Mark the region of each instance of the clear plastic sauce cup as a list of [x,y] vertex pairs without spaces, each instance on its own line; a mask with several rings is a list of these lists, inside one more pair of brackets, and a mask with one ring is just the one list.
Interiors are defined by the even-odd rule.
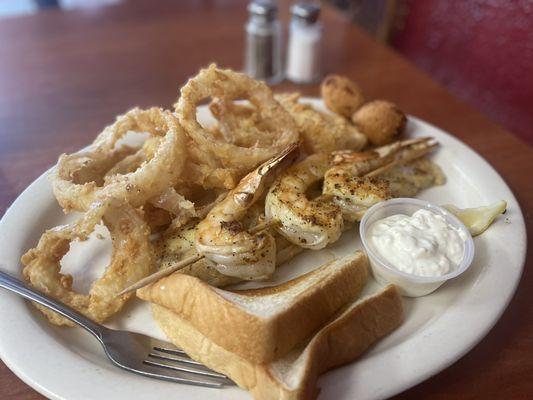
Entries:
[[[426,295],[434,291],[445,282],[462,274],[471,265],[474,255],[474,245],[472,237],[466,227],[453,215],[446,210],[440,207],[423,200],[408,198],[396,198],[379,203],[371,207],[365,214],[360,224],[360,237],[368,256],[374,278],[381,284],[394,283],[404,296],[417,297]],[[455,269],[446,275],[430,277],[413,275],[399,270],[383,259],[373,247],[368,236],[369,228],[377,221],[396,214],[404,214],[410,216],[420,209],[426,209],[444,217],[448,224],[464,232],[466,236],[465,251],[461,262]]]

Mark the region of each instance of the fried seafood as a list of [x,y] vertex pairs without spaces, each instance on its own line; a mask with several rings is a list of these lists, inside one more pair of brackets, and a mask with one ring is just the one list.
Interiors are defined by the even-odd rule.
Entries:
[[267,184],[275,175],[282,168],[293,162],[298,155],[297,146],[293,144],[277,156],[266,162],[244,177],[237,186],[229,193],[225,199],[214,207],[204,220],[199,223],[195,237],[195,245],[198,252],[216,264],[217,270],[223,274],[247,280],[266,278],[272,274],[275,268],[275,259],[276,253],[274,237],[267,232],[251,233],[244,227],[241,221],[255,202],[260,198]]
[[[22,256],[21,260],[24,265],[23,276],[25,280],[38,290],[65,303],[99,324],[120,310],[132,294],[115,296],[123,289],[148,275],[151,271],[153,264],[153,254],[149,239],[149,230],[140,213],[125,203],[105,203],[95,202],[82,217],[73,223],[48,230],[41,237],[36,247],[30,250]],[[112,259],[103,276],[93,283],[88,295],[78,293],[72,289],[72,276],[61,274],[60,261],[69,249],[72,240],[85,241],[101,220],[110,232],[113,245]],[[53,324],[73,326],[72,322],[46,308],[37,306]]]
[[192,184],[199,185],[206,189],[233,189],[239,181],[247,172],[236,168],[229,168],[221,166],[219,161],[211,153],[205,152],[193,141],[189,140],[187,144],[188,157],[184,169],[187,173],[179,177],[178,182],[179,185],[190,185]]
[[[277,265],[290,259],[304,248],[319,249],[337,240],[344,228],[360,218],[365,209],[382,199],[401,195],[413,196],[422,188],[445,181],[440,169],[428,160],[411,161],[431,150],[419,140],[401,142],[363,153],[358,152],[367,144],[367,132],[372,143],[388,140],[403,128],[406,118],[387,103],[373,102],[359,108],[364,99],[357,86],[341,77],[328,77],[322,88],[326,106],[339,115],[317,111],[310,105],[300,103],[298,94],[273,95],[267,85],[239,73],[211,65],[189,80],[182,90],[173,112],[157,108],[130,110],[101,132],[89,148],[61,157],[50,176],[54,194],[65,212],[79,211],[84,213],[76,222],[45,231],[34,249],[29,250],[22,258],[24,278],[37,289],[69,305],[98,323],[118,312],[131,295],[131,288],[176,272],[195,276],[215,286],[224,286],[241,281],[269,278]],[[85,241],[101,221],[109,230],[113,244],[112,259],[103,276],[94,282],[88,294],[77,293],[72,286],[73,277],[61,273],[61,261],[73,241]],[[205,100],[211,100],[209,107],[217,125],[202,125],[197,120],[198,108]],[[134,146],[123,145],[129,132],[147,133],[142,144]],[[308,157],[288,169],[271,185],[273,179],[298,157],[300,138]],[[71,326],[70,322],[55,313],[41,309],[53,324]]]
[[364,103],[364,96],[362,91],[358,85],[347,77],[336,75],[328,75],[323,81],[321,85],[321,97],[326,107],[333,112],[349,119]]
[[152,199],[142,207],[145,218],[152,232],[159,232],[167,228],[171,223],[177,226],[183,225],[197,216],[197,208],[194,202],[190,201],[180,193],[178,193],[174,187],[170,187],[162,194]]
[[197,188],[193,186],[183,186],[179,188],[170,188],[164,193],[143,206],[144,217],[153,233],[161,232],[166,230],[179,228],[187,224],[192,220],[198,218],[203,219],[213,207],[225,198],[227,191],[215,189],[207,190]]
[[[90,148],[73,154],[61,156],[56,167],[51,175],[53,190],[58,201],[65,211],[86,211],[95,202],[112,198],[127,201],[132,207],[140,207],[175,184],[182,171],[187,155],[185,149],[185,134],[175,118],[170,112],[155,108],[147,110],[134,109],[122,116],[118,117],[115,123],[107,127],[96,139]],[[136,170],[121,174],[108,175],[101,179],[97,179],[102,165],[109,156],[114,153],[117,142],[129,131],[148,132],[151,136],[161,138],[152,158],[141,163]]]
[[172,221],[172,217],[170,213],[165,210],[156,207],[149,203],[147,203],[142,209],[145,219],[152,233],[157,233],[162,231],[166,229],[170,225]]
[[366,137],[353,125],[345,119],[337,115],[326,114],[316,110],[310,104],[304,104],[299,102],[300,94],[287,94],[277,95],[276,98],[295,120],[300,133],[305,151],[311,154],[322,152],[330,152],[343,149],[358,151],[362,149],[367,143]]
[[[399,142],[370,151],[361,153],[348,151],[338,152],[331,154],[315,154],[294,165],[283,173],[272,186],[265,200],[265,214],[267,219],[279,222],[276,229],[291,242],[305,248],[320,249],[337,240],[342,232],[345,220],[350,221],[359,220],[366,209],[372,205],[391,196],[391,192],[386,181],[379,181],[369,177],[383,173],[401,164],[423,156],[432,150],[436,145],[427,137]],[[324,180],[322,195],[314,199],[307,197],[310,186],[321,181]]]
[[403,132],[407,121],[405,114],[394,104],[390,102],[382,100],[376,100],[367,103],[360,108],[352,117],[352,121],[358,128],[362,132],[366,135],[371,144],[378,146],[384,145],[398,139]]
[[[243,74],[228,70],[219,69],[214,64],[200,71],[198,75],[190,79],[181,90],[181,95],[175,106],[175,110],[180,122],[201,152],[213,162],[219,163],[215,167],[234,168],[243,173],[248,172],[259,164],[274,156],[291,144],[298,142],[298,131],[292,118],[274,98],[272,93],[266,84],[255,80]],[[261,126],[266,129],[262,134],[269,138],[268,146],[262,147],[258,146],[246,147],[216,138],[211,131],[201,126],[197,120],[197,107],[200,102],[209,98],[220,98],[230,100],[247,99],[255,108],[261,121]]]
[[160,209],[167,211],[172,217],[175,224],[183,225],[193,218],[197,216],[196,208],[194,203],[186,199],[182,194],[178,193],[174,187],[170,187],[162,194],[151,200],[151,204]]

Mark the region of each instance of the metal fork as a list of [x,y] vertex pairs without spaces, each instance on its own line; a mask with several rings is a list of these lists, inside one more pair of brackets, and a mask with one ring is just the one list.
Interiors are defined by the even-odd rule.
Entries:
[[173,382],[215,388],[220,388],[226,384],[234,384],[224,375],[211,370],[200,363],[189,358],[185,352],[168,343],[141,334],[107,328],[92,321],[66,305],[39,292],[28,286],[23,282],[5,273],[0,270],[0,287],[7,289],[58,313],[87,330],[100,342],[108,358],[118,367],[141,375]]

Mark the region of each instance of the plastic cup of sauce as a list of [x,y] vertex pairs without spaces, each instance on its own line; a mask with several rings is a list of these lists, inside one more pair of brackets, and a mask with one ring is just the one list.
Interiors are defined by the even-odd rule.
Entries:
[[360,224],[360,237],[368,256],[374,278],[381,284],[393,283],[397,285],[402,295],[410,297],[424,296],[434,291],[445,282],[462,274],[471,265],[474,255],[474,243],[468,229],[454,216],[444,209],[426,201],[409,198],[397,198],[378,203],[371,207],[365,214]]

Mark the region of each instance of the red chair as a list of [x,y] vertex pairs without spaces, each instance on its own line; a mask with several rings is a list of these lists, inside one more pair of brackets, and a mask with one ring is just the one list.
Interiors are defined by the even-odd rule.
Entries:
[[392,40],[394,47],[431,75],[459,97],[528,142],[533,145],[533,2],[526,0],[507,1],[503,0],[408,0],[398,3],[398,9],[404,16],[398,27],[393,31]]

